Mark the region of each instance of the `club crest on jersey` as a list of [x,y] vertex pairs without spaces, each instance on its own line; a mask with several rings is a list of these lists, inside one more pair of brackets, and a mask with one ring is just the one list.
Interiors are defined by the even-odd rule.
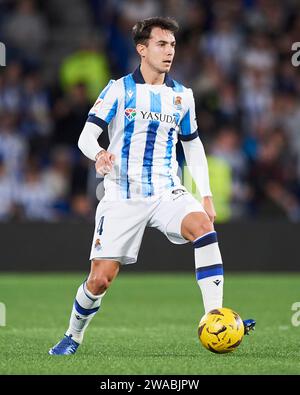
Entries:
[[182,98],[181,96],[177,96],[173,98],[173,103],[177,110],[181,110],[182,108]]
[[136,109],[131,108],[127,108],[126,110],[125,108],[125,115],[128,120],[131,121],[135,118],[136,114]]
[[102,248],[101,245],[100,239],[98,239],[100,238],[96,239],[94,246],[94,248],[98,251]]

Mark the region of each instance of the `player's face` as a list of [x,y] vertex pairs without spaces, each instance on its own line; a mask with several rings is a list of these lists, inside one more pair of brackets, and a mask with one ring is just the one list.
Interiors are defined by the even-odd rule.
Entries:
[[154,70],[160,73],[164,73],[169,72],[172,64],[175,53],[175,45],[176,43],[175,38],[172,32],[167,30],[164,30],[158,27],[152,28],[152,30],[148,44],[144,49],[144,61]]

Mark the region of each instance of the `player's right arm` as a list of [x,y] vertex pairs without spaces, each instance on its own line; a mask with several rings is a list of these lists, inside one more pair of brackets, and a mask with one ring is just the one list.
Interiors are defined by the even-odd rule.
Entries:
[[80,135],[78,142],[78,146],[85,156],[94,161],[95,161],[95,166],[97,173],[103,176],[110,172],[112,168],[113,164],[115,158],[113,154],[107,151],[99,145],[98,140],[99,137],[103,131],[102,128],[92,123],[87,121]]
[[95,162],[96,171],[103,176],[111,170],[115,158],[112,153],[108,152],[101,147],[98,142],[98,138],[114,117],[118,107],[118,102],[117,91],[115,82],[112,79],[100,94],[91,110],[89,112],[87,121],[80,135],[78,142],[78,146],[84,155]]

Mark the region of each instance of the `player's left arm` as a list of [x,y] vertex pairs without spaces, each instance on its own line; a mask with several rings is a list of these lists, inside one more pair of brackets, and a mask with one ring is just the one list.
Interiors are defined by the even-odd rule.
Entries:
[[212,195],[209,183],[209,179],[208,166],[206,157],[203,145],[199,137],[196,137],[195,139],[188,141],[182,141],[182,144],[188,168],[192,176],[201,195],[202,199],[202,204],[207,214],[212,222],[214,222],[216,216],[216,212],[214,207]]
[[214,222],[216,216],[216,212],[214,207],[211,189],[210,189],[208,165],[204,147],[199,137],[198,132],[195,111],[195,106],[193,94],[191,90],[189,90],[189,106],[181,122],[180,127],[179,139],[181,140],[187,165],[190,172],[202,197],[202,204],[211,221]]

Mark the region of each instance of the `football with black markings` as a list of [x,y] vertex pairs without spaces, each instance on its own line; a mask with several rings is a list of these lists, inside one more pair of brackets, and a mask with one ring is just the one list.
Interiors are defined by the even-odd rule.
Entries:
[[215,309],[204,315],[200,321],[198,328],[198,337],[203,346],[210,351],[216,353],[227,353],[235,350],[241,344],[244,334],[244,325],[242,320],[238,313],[229,308],[218,308],[220,309]]

